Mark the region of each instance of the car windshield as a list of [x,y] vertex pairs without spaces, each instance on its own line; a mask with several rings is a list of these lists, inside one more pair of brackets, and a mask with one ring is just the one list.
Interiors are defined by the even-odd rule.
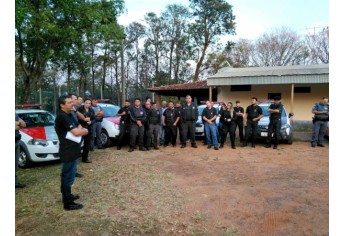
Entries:
[[40,112],[36,113],[22,113],[17,115],[26,123],[26,127],[28,128],[33,127],[47,126],[51,126],[54,125],[55,117],[51,113],[47,112]]
[[116,116],[116,115],[118,112],[120,108],[119,106],[106,106],[102,107],[102,108],[104,112],[104,116],[105,118],[108,117],[112,117]]
[[260,105],[260,106],[262,109],[264,116],[270,116],[270,113],[268,111],[269,106],[267,105]]

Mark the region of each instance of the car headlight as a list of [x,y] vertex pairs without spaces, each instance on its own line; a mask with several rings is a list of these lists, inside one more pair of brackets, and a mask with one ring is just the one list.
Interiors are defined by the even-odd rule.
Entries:
[[119,129],[119,125],[118,124],[114,124],[115,129]]
[[48,146],[48,142],[46,140],[38,139],[32,139],[28,141],[28,144],[31,145],[35,145]]

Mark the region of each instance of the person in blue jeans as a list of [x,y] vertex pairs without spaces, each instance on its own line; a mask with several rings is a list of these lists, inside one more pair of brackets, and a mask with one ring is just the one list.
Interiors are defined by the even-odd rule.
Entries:
[[58,102],[59,110],[55,120],[55,129],[59,139],[59,151],[60,161],[62,162],[61,171],[61,188],[62,198],[65,210],[77,210],[83,208],[82,204],[75,203],[74,201],[80,198],[78,195],[73,195],[71,189],[75,179],[77,169],[78,159],[81,155],[81,143],[77,141],[77,137],[84,136],[88,134],[88,129],[83,128],[73,117],[71,113],[73,107],[73,103],[71,98],[67,96],[60,96]]
[[313,121],[313,132],[311,142],[311,147],[315,147],[316,145],[320,147],[324,147],[324,146],[323,142],[326,129],[328,125],[329,117],[329,109],[328,98],[324,97],[323,97],[320,102],[314,104],[314,105],[312,109],[312,113],[314,114]]
[[215,150],[218,150],[218,146],[217,127],[215,123],[217,116],[217,112],[215,108],[213,107],[211,102],[210,101],[206,101],[206,109],[205,107],[202,113],[202,118],[204,122],[205,128],[206,137],[206,141],[208,146],[208,149],[210,149],[212,145],[210,144],[213,144]]

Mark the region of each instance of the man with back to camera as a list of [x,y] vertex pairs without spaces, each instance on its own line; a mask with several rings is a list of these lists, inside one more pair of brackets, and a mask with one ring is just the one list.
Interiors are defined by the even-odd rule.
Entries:
[[213,107],[211,102],[210,101],[206,101],[206,106],[203,111],[202,114],[202,118],[204,121],[205,130],[206,138],[206,142],[208,146],[208,149],[210,149],[212,145],[210,144],[213,144],[215,150],[219,150],[218,146],[217,127],[215,123],[217,116],[217,112],[215,108]]
[[129,107],[130,119],[131,123],[130,124],[130,147],[128,151],[129,152],[130,152],[134,151],[136,144],[136,139],[139,134],[138,142],[140,151],[147,151],[147,150],[144,146],[144,139],[143,141],[144,133],[144,124],[146,120],[146,114],[145,109],[141,106],[141,102],[140,98],[135,98],[134,102],[134,106]]
[[130,102],[129,100],[125,100],[125,102],[124,107],[123,107],[118,111],[117,116],[119,116],[121,117],[120,124],[120,132],[117,145],[117,150],[120,150],[122,147],[124,143],[123,139],[126,133],[129,135],[130,133],[130,116],[129,112]]
[[80,198],[78,195],[73,195],[71,191],[72,186],[74,182],[78,163],[78,159],[81,155],[81,143],[76,140],[72,141],[73,138],[69,138],[69,136],[74,137],[79,137],[84,136],[88,134],[88,130],[79,125],[77,121],[72,116],[71,112],[73,108],[73,103],[70,97],[66,96],[60,96],[58,102],[59,110],[55,120],[55,129],[59,139],[59,152],[60,160],[62,164],[61,173],[61,188],[62,198],[65,210],[77,210],[83,208],[82,204],[75,203],[74,201]]
[[283,106],[281,103],[280,98],[279,96],[275,96],[274,101],[274,103],[269,106],[268,111],[270,114],[270,119],[268,127],[268,134],[265,147],[269,148],[271,147],[272,133],[274,136],[274,144],[273,148],[276,149],[281,135],[280,136],[281,124],[281,118]]
[[244,117],[245,135],[245,139],[241,147],[243,147],[247,146],[247,142],[249,141],[249,137],[251,137],[252,147],[255,148],[257,132],[258,128],[258,123],[261,118],[264,117],[262,109],[257,103],[257,98],[252,96],[251,101],[251,105],[246,108],[246,111]]
[[196,106],[192,103],[192,99],[190,95],[187,95],[185,98],[186,103],[183,106],[181,110],[182,127],[183,131],[183,138],[181,148],[186,148],[187,136],[189,132],[191,142],[191,146],[194,148],[198,148],[197,147],[195,140],[195,134],[196,122],[198,118],[198,110]]
[[236,101],[236,106],[233,108],[236,114],[236,119],[234,120],[235,128],[235,134],[237,126],[239,129],[239,133],[240,143],[243,143],[244,138],[243,131],[243,123],[244,111],[243,106],[242,108],[239,100]]
[[313,121],[313,130],[311,142],[311,146],[315,148],[316,145],[320,147],[324,147],[324,146],[323,142],[326,129],[328,125],[329,117],[329,107],[328,98],[324,97],[323,97],[320,102],[314,104],[313,108],[312,109],[312,113],[314,114]]

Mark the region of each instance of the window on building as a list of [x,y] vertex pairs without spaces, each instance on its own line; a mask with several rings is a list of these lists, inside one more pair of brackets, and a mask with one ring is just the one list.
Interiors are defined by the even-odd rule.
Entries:
[[275,100],[273,99],[277,96],[281,98],[282,100],[281,93],[268,93],[268,99],[271,100]]
[[294,93],[311,93],[311,87],[295,87],[294,89]]
[[231,85],[230,87],[230,91],[236,92],[241,91],[251,91],[251,85]]

